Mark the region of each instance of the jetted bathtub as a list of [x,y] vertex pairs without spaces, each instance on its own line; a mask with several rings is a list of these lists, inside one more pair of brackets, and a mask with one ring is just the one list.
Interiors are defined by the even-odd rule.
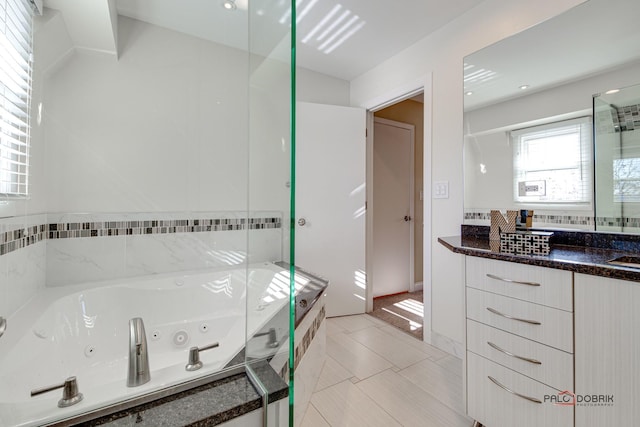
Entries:
[[[250,337],[262,328],[277,312],[288,304],[289,286],[289,271],[270,263],[226,270],[200,271],[191,274],[157,275],[89,285],[46,289],[8,320],[8,329],[0,341],[0,426],[29,426],[46,424],[222,370],[243,349],[247,332]],[[138,387],[127,387],[129,320],[135,317],[143,318],[147,338],[151,381]],[[62,390],[56,390],[30,398],[31,390],[60,383],[74,375],[84,399],[75,405],[58,409],[57,402],[62,396]],[[220,346],[200,353],[203,368],[190,373],[185,370],[190,346],[201,347],[217,342]]]

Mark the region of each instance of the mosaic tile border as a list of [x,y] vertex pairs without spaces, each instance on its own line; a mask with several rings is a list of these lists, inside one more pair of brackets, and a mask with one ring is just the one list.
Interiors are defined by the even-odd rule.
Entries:
[[257,217],[255,218],[239,218],[151,220],[79,222],[57,223],[50,223],[18,228],[0,233],[0,256],[48,239],[56,239],[119,236],[182,233],[273,229],[282,228],[282,217]]
[[595,224],[601,226],[619,227],[630,228],[640,228],[640,218],[630,218],[608,217],[596,217]]
[[596,124],[596,129],[598,134],[606,134],[617,133],[636,130],[640,129],[640,104],[635,104],[617,108],[611,107],[606,110],[598,111],[596,114],[597,119]]
[[[634,218],[628,217],[624,218],[618,217],[598,217],[594,218],[590,216],[568,215],[546,215],[534,214],[533,220],[535,226],[535,222],[549,224],[581,225],[592,226],[622,227],[630,229],[640,229],[640,218]],[[491,218],[490,212],[465,212],[464,217],[465,220],[480,220],[490,222]]]
[[41,224],[12,230],[0,233],[0,256],[26,247],[42,241],[46,239],[46,224]]
[[616,132],[632,131],[640,128],[640,105],[637,104],[616,108],[617,115],[613,117],[615,118],[614,127]]
[[[574,215],[563,215],[541,214],[534,214],[533,221],[549,224],[593,225],[594,221],[592,216]],[[490,212],[465,212],[464,217],[465,220],[484,220],[489,221],[491,220],[491,216]]]
[[[311,344],[315,336],[326,316],[325,304],[323,304],[309,329],[305,333],[300,344],[294,349],[294,372],[298,366]],[[289,371],[290,361],[288,360],[280,370],[279,374],[282,379],[288,382],[289,380]]]

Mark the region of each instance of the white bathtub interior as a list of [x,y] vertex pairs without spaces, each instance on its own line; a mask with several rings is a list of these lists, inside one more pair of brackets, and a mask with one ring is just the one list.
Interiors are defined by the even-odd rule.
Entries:
[[[11,325],[0,344],[0,426],[31,426],[92,410],[221,370],[245,347],[245,332],[250,337],[258,331],[289,302],[288,271],[270,263],[261,263],[247,268],[219,269],[182,274],[167,274],[122,281],[111,281],[59,288],[49,288],[39,294],[8,320]],[[128,358],[128,318],[142,317],[147,335],[151,382],[138,387],[126,388]],[[62,382],[69,376],[76,376],[84,401],[67,408],[57,408],[57,402],[61,396],[60,390],[30,398],[30,390]],[[201,353],[203,368],[194,372],[185,371],[189,347],[207,345],[218,341],[219,347]],[[254,356],[272,354],[277,350],[261,344],[266,337],[252,341]],[[289,331],[279,330],[277,335],[282,336]],[[301,287],[305,279],[297,279]]]

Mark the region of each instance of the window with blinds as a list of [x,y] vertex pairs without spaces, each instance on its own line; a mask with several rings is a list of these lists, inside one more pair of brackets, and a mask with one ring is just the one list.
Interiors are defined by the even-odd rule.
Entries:
[[623,148],[619,151],[623,158],[613,158],[613,201],[619,203],[628,202],[632,202],[636,203],[640,202],[640,148],[637,143],[627,141],[627,144],[623,144]]
[[32,9],[28,0],[0,0],[0,138],[0,198],[26,197],[28,193],[29,143],[30,135],[30,109],[32,54]]
[[514,201],[522,203],[534,203],[554,205],[569,204],[590,205],[592,201],[593,163],[592,164],[591,121],[590,117],[567,120],[510,132],[514,150]]

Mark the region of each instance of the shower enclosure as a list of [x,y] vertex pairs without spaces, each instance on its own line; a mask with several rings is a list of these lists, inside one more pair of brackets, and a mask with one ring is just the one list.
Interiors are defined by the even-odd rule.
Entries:
[[602,94],[595,95],[593,99],[595,159],[595,196],[596,228],[600,231],[620,232],[640,234],[640,85],[619,89],[614,89]]
[[[293,232],[290,227],[293,207],[293,126],[295,5],[288,0],[224,0],[205,1],[109,0],[90,2],[47,0],[34,17],[30,79],[24,101],[30,101],[24,171],[29,183],[20,194],[0,189],[0,313],[5,329],[0,335],[0,426],[57,424],[107,407],[121,408],[181,389],[241,372],[247,375],[266,404],[269,400],[266,370],[294,388],[290,362],[294,312]],[[269,425],[286,425],[291,401],[282,400],[276,417],[264,415]],[[28,20],[27,0],[8,0],[6,8],[21,8],[21,19]],[[64,391],[49,388],[66,384]]]

